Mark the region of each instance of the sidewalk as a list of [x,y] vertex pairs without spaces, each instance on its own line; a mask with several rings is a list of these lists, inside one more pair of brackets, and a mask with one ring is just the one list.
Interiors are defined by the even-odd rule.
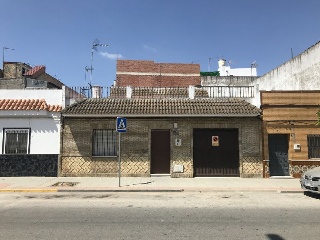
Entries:
[[191,191],[195,192],[232,191],[250,191],[254,192],[265,191],[272,191],[284,193],[288,192],[295,193],[299,193],[303,192],[300,186],[299,179],[287,178],[248,178],[228,177],[206,178],[172,178],[169,176],[143,178],[137,177],[124,177],[120,178],[120,188],[119,185],[119,178],[97,177],[0,177],[0,193],[7,192],[174,192]]

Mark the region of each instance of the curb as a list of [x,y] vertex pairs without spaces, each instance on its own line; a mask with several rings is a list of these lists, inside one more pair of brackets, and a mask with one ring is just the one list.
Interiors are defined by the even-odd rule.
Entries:
[[301,190],[278,190],[279,193],[302,193],[305,191]]
[[268,189],[195,189],[197,188],[191,189],[186,188],[184,189],[0,189],[0,193],[28,193],[26,192],[33,193],[104,193],[102,192],[110,193],[114,192],[115,193],[143,193],[141,192],[150,193],[155,193],[157,192],[162,193],[177,192],[175,193],[188,192],[196,192],[200,193],[213,192],[221,193],[232,192],[245,192],[249,193],[260,192],[266,192],[287,193],[303,193],[303,190],[290,190]]
[[258,193],[258,192],[263,193],[273,193],[271,192],[278,193],[303,193],[303,191],[299,190],[287,190],[269,189],[255,189],[257,190],[251,189],[229,189],[225,190],[221,189],[207,190],[200,189],[202,190],[189,190],[185,189],[184,192],[197,192],[201,193],[212,192],[221,192],[219,193],[235,192]]
[[182,189],[157,189],[159,190],[155,189],[111,189],[101,190],[97,190],[87,189],[89,190],[83,189],[85,190],[77,189],[71,189],[69,190],[63,189],[56,191],[59,192],[83,192],[87,193],[92,192],[128,192],[184,192],[184,190]]
[[0,193],[21,192],[32,192],[36,193],[45,192],[58,192],[58,189],[0,189]]

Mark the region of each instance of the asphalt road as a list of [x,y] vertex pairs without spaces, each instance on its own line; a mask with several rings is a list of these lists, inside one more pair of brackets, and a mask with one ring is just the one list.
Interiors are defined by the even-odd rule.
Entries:
[[253,239],[270,239],[274,240],[289,239],[319,239],[320,233],[319,223],[320,203],[319,198],[296,193],[292,194],[236,192],[220,193],[190,193],[101,193],[89,194],[83,193],[73,194],[69,193],[33,194],[0,194],[0,239],[78,239],[108,239],[112,240],[125,239]]

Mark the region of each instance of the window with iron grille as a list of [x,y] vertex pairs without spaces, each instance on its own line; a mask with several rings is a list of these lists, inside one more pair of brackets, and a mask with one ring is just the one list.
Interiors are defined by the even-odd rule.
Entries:
[[308,145],[308,157],[309,159],[314,158],[320,158],[320,135],[307,135]]
[[92,155],[95,156],[116,156],[117,154],[116,150],[117,144],[116,145],[117,137],[116,130],[110,129],[94,129],[93,132],[93,150]]
[[20,129],[9,129],[5,128],[3,132],[4,133],[3,144],[3,154],[29,154],[30,152],[30,129],[24,129],[26,128]]

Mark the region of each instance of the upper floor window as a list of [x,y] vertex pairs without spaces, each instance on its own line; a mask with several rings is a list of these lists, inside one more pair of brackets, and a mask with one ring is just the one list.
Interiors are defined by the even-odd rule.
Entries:
[[29,154],[30,152],[30,129],[26,128],[19,128],[15,129],[11,128],[5,128],[3,132],[4,133],[3,144],[3,154]]
[[116,130],[110,129],[94,129],[93,132],[93,150],[92,155],[95,156],[117,156],[116,148],[117,144],[116,145],[117,137]]
[[320,158],[320,135],[307,135],[308,145],[308,157],[309,159],[314,158]]

